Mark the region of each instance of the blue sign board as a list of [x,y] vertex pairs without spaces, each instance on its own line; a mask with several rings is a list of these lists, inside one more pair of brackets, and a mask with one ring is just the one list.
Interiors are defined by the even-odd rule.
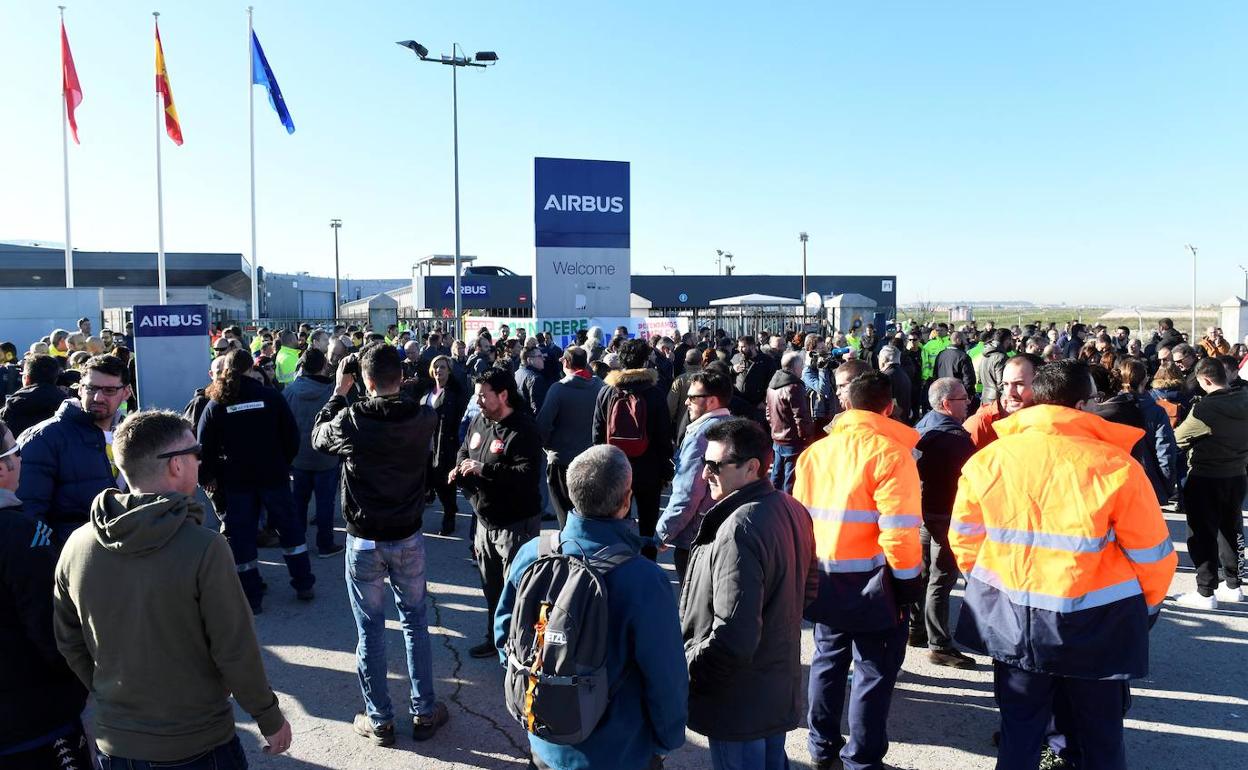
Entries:
[[[462,297],[490,298],[490,288],[488,284],[482,283],[472,283],[464,281],[461,279],[460,288]],[[444,297],[453,298],[454,294],[454,286],[453,279],[450,279],[442,293]]]
[[537,247],[629,248],[630,197],[629,162],[604,161],[535,157],[535,231]]
[[137,394],[140,408],[145,410],[157,408],[181,411],[190,393],[207,383],[210,357],[209,324],[210,318],[207,305],[149,305],[133,307],[133,313]]
[[151,306],[134,306],[133,311],[134,335],[139,338],[195,336],[206,337],[209,333],[208,317],[205,305],[155,305]]

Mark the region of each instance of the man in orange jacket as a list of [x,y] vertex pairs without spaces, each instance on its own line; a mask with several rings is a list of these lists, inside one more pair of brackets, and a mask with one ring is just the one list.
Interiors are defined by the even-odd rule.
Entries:
[[[813,520],[820,574],[819,594],[804,616],[815,624],[815,652],[809,675],[809,749],[813,765],[819,769],[880,770],[888,744],[886,726],[893,688],[907,648],[908,606],[922,596],[920,539],[921,507],[919,475],[912,452],[920,437],[914,429],[889,418],[894,405],[890,379],[880,372],[863,372],[847,363],[836,369],[837,394],[846,410],[829,427],[829,435],[808,447],[798,459],[794,496],[809,508]],[[850,695],[848,743],[840,735],[840,721],[851,657],[855,666]]]
[[973,456],[963,468],[948,538],[968,585],[955,637],[959,643],[993,657],[996,700],[1002,716],[998,769],[1035,767],[1055,703],[1071,716],[1067,737],[1087,763],[1079,767],[1126,770],[1122,720],[1128,701],[1127,681],[1147,675],[1148,635],[1178,564],[1168,530],[1145,472],[1129,453],[1143,432],[1080,410],[1096,391],[1086,365],[1073,359],[1043,365],[1031,384],[1036,405],[995,423],[999,439]]

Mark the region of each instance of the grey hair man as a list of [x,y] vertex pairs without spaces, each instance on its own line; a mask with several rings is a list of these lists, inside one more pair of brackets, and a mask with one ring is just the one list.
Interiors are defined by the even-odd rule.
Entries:
[[973,669],[975,661],[954,648],[949,625],[949,597],[958,580],[959,571],[948,541],[948,533],[962,465],[976,451],[970,435],[962,426],[967,416],[969,394],[958,378],[946,377],[933,381],[928,393],[931,410],[915,425],[920,437],[915,449],[921,488],[921,506],[923,522],[920,531],[923,560],[923,581],[926,585],[926,595],[917,605],[911,616],[910,645],[929,648],[928,659],[936,665]]
[[[602,577],[607,590],[608,627],[605,664],[609,690],[613,693],[609,710],[587,738],[576,745],[557,745],[529,735],[530,748],[536,766],[584,769],[604,767],[657,767],[654,757],[664,755],[684,744],[688,696],[688,676],[675,599],[661,567],[647,559],[639,558],[641,541],[628,522],[632,495],[632,464],[620,448],[605,444],[590,447],[577,456],[567,469],[567,483],[574,507],[558,537],[562,552],[573,558],[622,545],[634,556]],[[520,548],[510,566],[494,619],[494,641],[502,656],[509,636],[519,583],[540,553],[537,539]]]
[[114,458],[129,484],[130,493],[107,488],[93,500],[90,523],[76,530],[67,541],[56,569],[54,629],[60,653],[95,698],[95,742],[108,767],[182,760],[206,755],[223,765],[242,752],[227,693],[254,718],[267,741],[266,753],[283,753],[291,744],[291,729],[267,680],[247,600],[238,581],[233,555],[222,534],[203,526],[204,511],[194,500],[202,450],[188,421],[174,412],[140,412],[119,425],[113,443]]

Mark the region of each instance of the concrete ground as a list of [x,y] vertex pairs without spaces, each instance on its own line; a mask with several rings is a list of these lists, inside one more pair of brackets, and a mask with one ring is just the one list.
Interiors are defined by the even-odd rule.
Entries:
[[[437,693],[450,707],[451,720],[432,741],[416,744],[401,723],[396,747],[379,749],[352,733],[351,716],[363,708],[355,670],[356,635],[344,585],[343,556],[312,560],[318,578],[316,599],[308,605],[295,600],[277,549],[262,551],[264,575],[271,589],[257,625],[268,673],[294,731],[292,750],[283,757],[264,756],[255,723],[237,709],[240,732],[252,767],[294,770],[320,768],[526,768],[526,737],[506,712],[502,692],[502,672],[496,661],[471,659],[465,651],[483,638],[486,618],[477,575],[468,554],[468,518],[461,514],[456,537],[426,536],[430,601],[429,618]],[[1205,612],[1176,609],[1169,601],[1152,633],[1151,676],[1133,683],[1133,703],[1126,722],[1129,763],[1133,770],[1159,770],[1193,766],[1214,770],[1237,770],[1248,767],[1248,603]],[[886,762],[892,767],[919,770],[992,768],[996,756],[990,737],[997,726],[989,666],[983,657],[975,671],[958,671],[929,665],[922,651],[910,649],[896,689],[889,725],[892,743]],[[389,622],[390,691],[398,714],[405,714],[407,684],[401,633],[392,610]],[[668,757],[667,768],[709,768],[705,738],[688,732],[686,745]],[[1183,562],[1171,593],[1192,589],[1195,582],[1186,553],[1184,524],[1180,515],[1166,514]],[[808,767],[805,729],[797,729],[787,736],[788,753],[794,767]],[[809,663],[814,645],[808,625],[803,634],[803,661]],[[441,515],[435,503],[426,513],[427,528],[436,527]],[[750,709],[749,693],[741,693],[741,708]],[[663,560],[671,571],[670,553]]]

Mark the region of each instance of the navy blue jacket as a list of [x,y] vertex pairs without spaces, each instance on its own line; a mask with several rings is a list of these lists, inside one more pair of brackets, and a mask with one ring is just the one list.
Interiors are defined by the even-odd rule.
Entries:
[[17,494],[22,501],[26,515],[46,521],[56,532],[61,543],[72,529],[88,521],[91,504],[99,493],[118,484],[106,451],[106,436],[95,424],[90,414],[83,411],[78,400],[63,401],[53,417],[30,428],[19,437],[23,463],[21,479]]
[[[688,677],[676,603],[669,583],[661,567],[639,556],[613,569],[605,578],[611,626],[609,630],[606,666],[610,687],[618,687],[598,725],[585,741],[575,746],[556,745],[529,734],[530,747],[546,766],[563,770],[611,768],[637,770],[649,767],[652,755],[668,753],[684,744],[688,698]],[[641,542],[626,520],[588,519],[571,510],[560,542],[575,541],[588,553],[622,542],[639,554]],[[502,661],[518,586],[526,570],[537,560],[539,541],[533,538],[519,550],[512,564],[495,615],[494,638]]]
[[234,403],[227,405],[213,400],[205,409],[198,427],[198,441],[204,447],[200,475],[201,483],[223,483],[227,492],[232,487],[239,490],[289,483],[290,466],[299,451],[300,441],[298,428],[290,407],[280,393],[247,377],[242,377],[238,396]]
[[947,531],[950,521],[962,467],[975,451],[970,435],[954,418],[936,411],[930,411],[914,426],[921,436],[914,451],[920,478],[922,515],[927,530]]

